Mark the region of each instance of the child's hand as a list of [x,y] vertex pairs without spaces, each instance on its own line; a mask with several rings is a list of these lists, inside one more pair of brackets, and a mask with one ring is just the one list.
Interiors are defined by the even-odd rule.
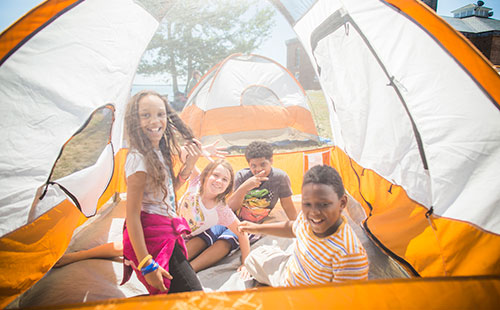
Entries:
[[203,154],[201,143],[198,140],[194,139],[185,143],[184,148],[187,154],[186,157],[185,162],[186,166],[193,167],[200,156],[204,155]]
[[244,221],[243,221],[238,224],[238,230],[241,232],[254,233],[252,234],[258,233],[258,230],[259,224],[257,224],[252,222]]
[[167,289],[164,284],[163,280],[163,276],[164,277],[171,280],[174,278],[161,266],[158,266],[160,267],[156,270],[147,274],[144,276],[148,284],[149,284],[164,293]]
[[240,272],[240,279],[244,280],[245,281],[252,279],[252,278],[251,274],[250,274],[245,266],[243,264],[238,267],[237,271]]
[[210,157],[224,158],[229,153],[224,150],[227,148],[223,147],[217,147],[215,146],[219,143],[219,139],[213,143],[202,147],[203,152],[203,156],[205,156],[208,160],[213,161]]
[[244,186],[249,190],[256,188],[258,188],[261,184],[263,182],[269,179],[267,178],[269,177],[264,176],[265,172],[263,169],[262,171],[248,179],[244,182],[242,186]]

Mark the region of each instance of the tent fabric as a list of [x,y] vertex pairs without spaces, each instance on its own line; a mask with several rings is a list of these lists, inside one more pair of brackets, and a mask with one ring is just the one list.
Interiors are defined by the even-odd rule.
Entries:
[[[349,175],[353,162],[360,166],[362,171],[371,170],[377,178],[361,183],[355,182],[349,191],[360,191],[360,198],[373,218],[368,218],[366,226],[388,251],[396,252],[420,273],[427,276],[498,273],[500,243],[488,243],[497,240],[500,232],[500,195],[496,189],[500,186],[496,171],[500,171],[500,122],[499,96],[500,78],[491,65],[460,35],[424,5],[416,1],[326,1],[318,0],[296,20],[293,27],[313,63],[329,106],[334,143],[349,159],[339,168]],[[376,191],[377,179],[382,178],[404,190],[406,204],[383,200],[378,197],[364,201],[365,193]],[[396,236],[406,235],[410,243],[419,240],[418,252],[409,253],[394,245]],[[464,240],[461,235],[470,235],[471,226],[476,236],[482,236],[491,247],[488,252],[477,252],[473,238]],[[462,258],[470,255],[486,263],[476,267]],[[448,225],[428,225],[428,216],[432,221],[454,223],[452,231]],[[413,219],[421,225],[415,232],[406,231]],[[459,265],[449,257],[462,252]],[[376,217],[382,218],[387,209],[395,213],[386,213],[386,220],[377,222]],[[409,219],[401,216],[408,213],[413,214]],[[422,244],[434,244],[426,249]]]
[[[44,184],[63,144],[79,129],[93,111],[108,102],[125,102],[129,94],[129,89],[138,60],[148,42],[145,33],[153,33],[159,22],[133,1],[106,1],[104,5],[98,1],[84,1],[52,19],[52,15],[44,16],[51,23],[45,23],[43,31],[39,30],[0,66],[0,94],[5,104],[1,104],[2,114],[0,129],[3,137],[8,137],[8,145],[0,150],[2,181],[10,186],[0,186],[0,215],[4,220],[0,224],[0,237],[25,224],[29,209],[21,206],[31,204],[37,188]],[[117,31],[102,31],[102,27],[108,27],[111,23]],[[145,23],[137,24],[141,18]],[[105,165],[113,165],[110,160]],[[80,25],[93,25],[86,28]],[[61,62],[65,66],[56,66]]]
[[40,3],[36,8],[34,8],[23,17],[11,26],[10,26],[8,31],[4,31],[0,36],[2,43],[0,47],[0,64],[2,63],[21,45],[36,33],[38,29],[43,26],[58,15],[69,9],[73,6],[78,4],[81,0],[62,0],[58,1],[48,1]]
[[[74,196],[82,204],[86,215],[93,215],[102,202],[99,197],[110,197],[117,189],[109,187],[103,195],[103,190],[110,181],[110,174],[113,169],[113,158],[121,147],[123,106],[130,95],[130,87],[140,58],[159,23],[157,14],[166,10],[170,3],[163,1],[142,1],[124,0],[98,1],[94,0],[76,1],[48,0],[31,11],[1,34],[0,96],[2,101],[1,106],[0,135],[6,139],[0,151],[0,245],[1,286],[0,307],[41,278],[62,255],[74,229],[83,222],[77,208],[73,207],[77,213],[69,212],[70,196]],[[113,137],[103,137],[114,145],[105,148],[105,154],[89,169],[67,177],[65,181],[73,192],[66,193],[56,186],[49,185],[46,196],[38,203],[38,210],[31,212],[31,206],[39,188],[47,183],[53,166],[61,151],[62,146],[77,133],[92,113],[109,102],[118,107],[113,127]],[[61,218],[60,212],[68,213],[67,217]]]
[[23,227],[7,235],[0,239],[0,258],[2,271],[0,285],[0,299],[2,308],[9,304],[16,296],[30,288],[35,283],[44,276],[44,275],[62,255],[70,241],[73,229],[83,222],[81,220],[82,215],[69,200],[65,200],[47,212],[30,224]]
[[[48,305],[36,307],[42,309],[93,309],[105,305],[107,309],[156,309],[160,308],[175,309],[210,309],[214,308],[247,309],[309,309],[313,308],[322,309],[328,304],[328,308],[343,309],[388,309],[400,308],[409,309],[495,309],[500,301],[500,280],[499,276],[477,277],[454,277],[432,278],[376,280],[357,283],[335,284],[307,287],[272,288],[268,287],[261,287],[257,289],[234,291],[181,293],[151,297],[117,298],[104,301],[90,301],[83,303],[70,303],[62,305]],[[111,264],[102,260],[93,261],[81,261],[81,265],[104,263]],[[36,301],[36,297],[43,300],[43,296],[32,296]],[[58,294],[50,293],[51,297]]]
[[205,75],[191,92],[185,107],[180,116],[193,130],[195,135],[200,138],[203,143],[211,143],[218,140],[220,146],[242,146],[247,145],[252,141],[264,138],[270,143],[290,140],[307,141],[318,141],[318,134],[308,104],[307,96],[298,81],[291,75],[289,71],[274,61],[263,56],[234,54],[228,57],[215,66]]
[[367,218],[364,224],[365,229],[385,252],[389,254],[405,267],[409,274],[429,277],[438,275],[455,276],[500,274],[500,266],[498,262],[500,255],[500,236],[488,232],[472,224],[428,213],[428,209],[410,199],[402,187],[392,184],[370,169],[365,169],[351,159],[339,148],[332,148],[331,159],[331,165],[339,170],[346,188],[353,198],[363,206]]
[[[46,185],[40,188],[40,197],[35,197],[28,218],[28,223],[47,211],[65,197],[65,193],[70,193],[69,196],[84,215],[88,217],[94,215],[96,211],[97,201],[107,187],[113,172],[113,148],[110,143],[113,121],[114,109],[112,105],[106,105],[93,112],[82,128],[65,143],[51,171]],[[88,147],[95,148],[87,150],[88,155],[80,154],[77,158],[73,155]],[[82,183],[82,180],[95,180],[92,182]]]

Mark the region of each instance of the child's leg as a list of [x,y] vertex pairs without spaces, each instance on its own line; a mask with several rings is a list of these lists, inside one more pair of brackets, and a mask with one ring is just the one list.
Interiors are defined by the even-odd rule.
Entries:
[[286,271],[286,267],[291,255],[290,253],[284,251],[276,245],[264,245],[256,248],[250,252],[245,262],[245,266],[250,274],[256,280],[261,283],[275,287],[284,285],[284,276]]
[[231,244],[226,240],[217,240],[213,245],[209,247],[194,259],[190,262],[195,272],[197,272],[207,268],[215,264],[229,254],[231,250]]
[[188,260],[191,261],[195,258],[204,250],[208,247],[208,245],[202,238],[198,237],[193,237],[186,242],[187,251],[188,255]]
[[55,268],[60,267],[77,261],[94,258],[109,258],[123,255],[123,246],[122,242],[112,242],[110,243],[103,244],[90,249],[64,254],[54,266]]
[[207,243],[208,248],[202,252],[195,258],[191,260],[191,265],[196,272],[200,271],[213,265],[229,254],[233,250],[237,249],[239,246],[237,236],[226,227],[221,225],[216,225],[199,235],[197,235]]
[[168,293],[173,293],[193,291],[199,291],[203,290],[200,282],[196,274],[188,261],[182,252],[180,247],[176,242],[171,258],[169,262],[169,272],[173,278],[171,281],[170,289]]

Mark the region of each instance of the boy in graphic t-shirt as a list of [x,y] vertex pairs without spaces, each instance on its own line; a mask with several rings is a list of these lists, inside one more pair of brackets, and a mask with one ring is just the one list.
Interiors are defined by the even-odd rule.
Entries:
[[[287,174],[283,170],[272,167],[273,159],[273,153],[272,146],[266,142],[256,141],[249,144],[245,151],[245,156],[250,168],[245,168],[237,172],[235,179],[234,190],[233,194],[228,198],[228,204],[237,215],[242,220],[260,223],[266,218],[275,206],[279,198],[279,200],[289,220],[295,220],[297,216],[296,210],[293,204],[292,197],[291,183]],[[206,259],[213,261],[218,261],[233,251],[239,249],[239,241],[235,234],[223,226],[218,225],[213,227],[200,236],[209,246],[211,257]],[[250,243],[254,242],[261,237],[257,235],[249,235]]]

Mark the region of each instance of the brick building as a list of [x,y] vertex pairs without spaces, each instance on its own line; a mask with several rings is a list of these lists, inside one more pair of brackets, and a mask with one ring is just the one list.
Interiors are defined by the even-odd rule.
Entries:
[[496,66],[500,66],[500,20],[490,18],[493,14],[492,9],[484,6],[484,1],[477,1],[477,4],[469,4],[450,12],[453,13],[453,17],[442,16],[451,26],[460,32],[466,37]]
[[286,41],[287,51],[287,63],[286,68],[292,73],[302,86],[306,90],[320,90],[320,85],[318,79],[310,62],[309,58],[298,39],[294,38]]

